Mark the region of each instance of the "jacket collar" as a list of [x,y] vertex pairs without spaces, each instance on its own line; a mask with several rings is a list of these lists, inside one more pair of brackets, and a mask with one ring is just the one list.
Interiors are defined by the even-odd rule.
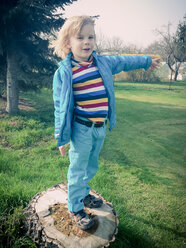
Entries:
[[92,52],[92,56],[97,60],[97,54],[95,50]]
[[[71,60],[72,52],[69,52],[64,60],[61,60],[58,64],[60,67],[62,65],[67,66],[71,65]],[[95,50],[92,52],[92,56],[97,60],[97,54]]]
[[63,66],[68,65],[69,65],[71,59],[72,53],[73,52],[69,52],[65,58],[65,59],[60,61],[58,64],[60,66],[65,65]]

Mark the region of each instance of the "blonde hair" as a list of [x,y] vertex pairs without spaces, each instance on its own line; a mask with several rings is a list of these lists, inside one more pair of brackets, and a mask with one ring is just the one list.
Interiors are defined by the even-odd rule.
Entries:
[[65,58],[67,54],[71,51],[67,46],[70,39],[70,37],[71,37],[81,32],[81,30],[85,24],[90,24],[94,25],[94,21],[92,17],[84,15],[85,16],[74,16],[70,18],[67,19],[60,30],[59,31],[57,35],[57,39],[50,42],[49,48],[53,48],[54,50],[54,54],[55,54],[63,59]]

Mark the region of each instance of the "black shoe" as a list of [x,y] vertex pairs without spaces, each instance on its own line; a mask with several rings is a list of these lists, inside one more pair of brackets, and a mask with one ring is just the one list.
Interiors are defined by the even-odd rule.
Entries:
[[81,210],[77,212],[70,212],[70,216],[75,222],[78,227],[83,230],[86,230],[90,228],[94,225],[94,221],[84,210],[83,208],[82,210]]
[[85,206],[91,208],[97,208],[101,207],[103,203],[102,199],[98,198],[97,198],[94,196],[90,194],[86,196],[83,201]]

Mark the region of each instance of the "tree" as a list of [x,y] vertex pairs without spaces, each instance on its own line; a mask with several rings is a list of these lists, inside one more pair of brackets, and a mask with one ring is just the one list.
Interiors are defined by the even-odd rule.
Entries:
[[185,14],[183,22],[180,22],[178,25],[175,37],[175,43],[177,44],[176,49],[176,56],[179,61],[180,59],[180,62],[185,62],[186,60],[186,16]]
[[98,54],[99,54],[105,51],[106,49],[106,41],[107,39],[104,34],[100,32],[100,33],[96,35],[96,50]]
[[[162,38],[162,46],[164,50],[164,52],[165,60],[171,71],[171,80],[172,82],[172,77],[174,74],[174,80],[176,81],[181,64],[186,61],[186,41],[185,43],[186,37],[186,21],[184,20],[185,21],[179,23],[177,30],[175,34],[171,34],[170,30],[171,24],[169,23],[166,28],[165,30],[157,30],[157,32]],[[186,19],[186,17],[183,18]]]
[[107,40],[107,47],[108,51],[111,51],[115,53],[116,54],[118,54],[122,52],[124,45],[123,39],[122,41],[121,38],[116,36],[113,37]]
[[50,34],[51,30],[60,28],[64,21],[60,12],[59,14],[59,9],[65,9],[62,7],[66,4],[72,3],[73,0],[1,0],[0,9],[0,57],[4,59],[6,66],[2,67],[0,66],[6,75],[7,93],[7,113],[18,112],[19,92],[19,88],[37,88],[41,83],[41,78],[45,75],[50,75],[53,70],[54,72],[54,63],[51,59],[50,53],[48,50],[48,40],[46,35]]
[[164,44],[162,40],[157,40],[159,41],[155,41],[146,47],[143,51],[144,54],[149,54],[160,55],[163,60],[166,60],[166,56],[164,48]]
[[114,36],[110,38],[107,38],[104,34],[100,32],[96,37],[96,49],[98,53],[102,53],[104,52],[110,54],[138,54],[142,53],[142,50],[135,45],[133,44],[125,44],[123,40],[120,37]]
[[124,46],[124,44],[123,42],[119,37],[115,36],[111,38],[106,37],[103,33],[100,32],[96,37],[96,49],[98,53],[103,53],[103,52],[115,54],[121,53],[122,50]]

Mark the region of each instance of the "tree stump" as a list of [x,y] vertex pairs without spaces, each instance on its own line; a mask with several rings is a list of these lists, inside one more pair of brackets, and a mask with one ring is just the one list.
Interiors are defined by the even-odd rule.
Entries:
[[24,209],[25,219],[25,231],[28,236],[37,244],[41,247],[60,248],[89,248],[108,247],[110,243],[114,241],[118,230],[118,221],[116,212],[113,208],[112,204],[105,201],[101,195],[91,189],[91,194],[95,195],[103,200],[103,204],[101,208],[93,209],[86,208],[86,211],[91,215],[95,222],[95,225],[91,229],[84,231],[78,228],[72,220],[70,219],[67,207],[67,189],[66,184],[60,183],[34,196],[34,198],[30,202],[28,206]]

